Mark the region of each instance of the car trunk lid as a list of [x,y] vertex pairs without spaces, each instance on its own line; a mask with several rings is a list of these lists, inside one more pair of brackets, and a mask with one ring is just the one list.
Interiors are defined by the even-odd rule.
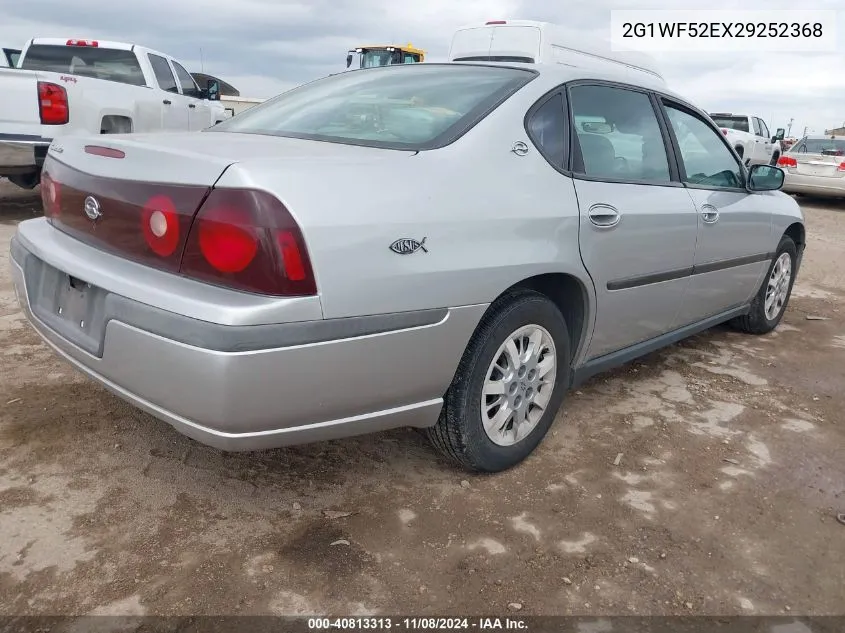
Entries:
[[95,138],[65,138],[51,146],[42,177],[42,195],[45,213],[56,228],[88,244],[161,269],[178,272],[193,219],[216,182],[229,166],[243,160],[284,157],[299,160],[341,159],[358,162],[367,155],[384,155],[384,150],[294,139],[246,134],[193,132],[181,134],[112,135]]

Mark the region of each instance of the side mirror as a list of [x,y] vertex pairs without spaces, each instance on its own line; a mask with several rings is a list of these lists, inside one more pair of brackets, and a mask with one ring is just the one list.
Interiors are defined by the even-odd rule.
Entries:
[[214,101],[220,101],[220,85],[218,81],[213,79],[208,81],[207,87],[205,92],[207,100]]
[[348,53],[346,60],[346,66],[348,69],[351,65],[353,60],[353,55],[350,51],[350,53]]
[[770,191],[780,190],[784,182],[784,171],[777,167],[768,165],[757,164],[752,166],[749,172],[748,189],[755,192]]
[[776,135],[773,137],[772,142],[778,141],[782,141],[785,137],[785,130],[782,128],[778,128],[776,131]]

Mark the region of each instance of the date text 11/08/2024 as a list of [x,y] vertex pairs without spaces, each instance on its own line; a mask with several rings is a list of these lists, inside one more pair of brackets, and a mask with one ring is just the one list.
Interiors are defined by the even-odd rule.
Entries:
[[385,630],[390,629],[425,630],[525,630],[529,627],[524,620],[513,618],[489,617],[465,618],[410,617],[406,618],[373,617],[343,617],[339,618],[308,618],[308,630]]

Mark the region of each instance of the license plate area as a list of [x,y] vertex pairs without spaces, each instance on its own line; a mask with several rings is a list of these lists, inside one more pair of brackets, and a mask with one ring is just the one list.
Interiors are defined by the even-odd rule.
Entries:
[[29,257],[25,271],[32,312],[45,324],[63,337],[84,350],[96,356],[102,356],[102,345],[105,326],[105,305],[106,291],[61,271],[34,257]]

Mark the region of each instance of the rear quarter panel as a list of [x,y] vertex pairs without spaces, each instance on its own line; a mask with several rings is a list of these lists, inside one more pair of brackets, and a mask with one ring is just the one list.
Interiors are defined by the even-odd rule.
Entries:
[[73,134],[100,134],[102,119],[106,116],[122,116],[132,120],[132,132],[146,132],[160,129],[162,113],[156,90],[150,87],[137,86],[113,81],[58,73],[39,73],[43,79],[61,85],[67,90],[69,107],[69,123],[63,126],[43,126],[43,134],[49,138]]
[[[514,283],[539,274],[559,272],[575,275],[592,294],[592,286],[581,262],[578,244],[578,207],[572,180],[552,168],[531,144],[523,125],[524,113],[545,89],[524,89],[449,147],[415,154],[395,151],[389,159],[359,164],[321,162],[319,166],[279,161],[256,161],[232,165],[216,186],[254,186],[275,193],[301,224],[317,276],[325,317],[330,318],[489,303]],[[426,251],[399,256],[388,247],[402,237],[425,242]],[[530,152],[521,158],[510,151],[517,140],[529,143]]]

